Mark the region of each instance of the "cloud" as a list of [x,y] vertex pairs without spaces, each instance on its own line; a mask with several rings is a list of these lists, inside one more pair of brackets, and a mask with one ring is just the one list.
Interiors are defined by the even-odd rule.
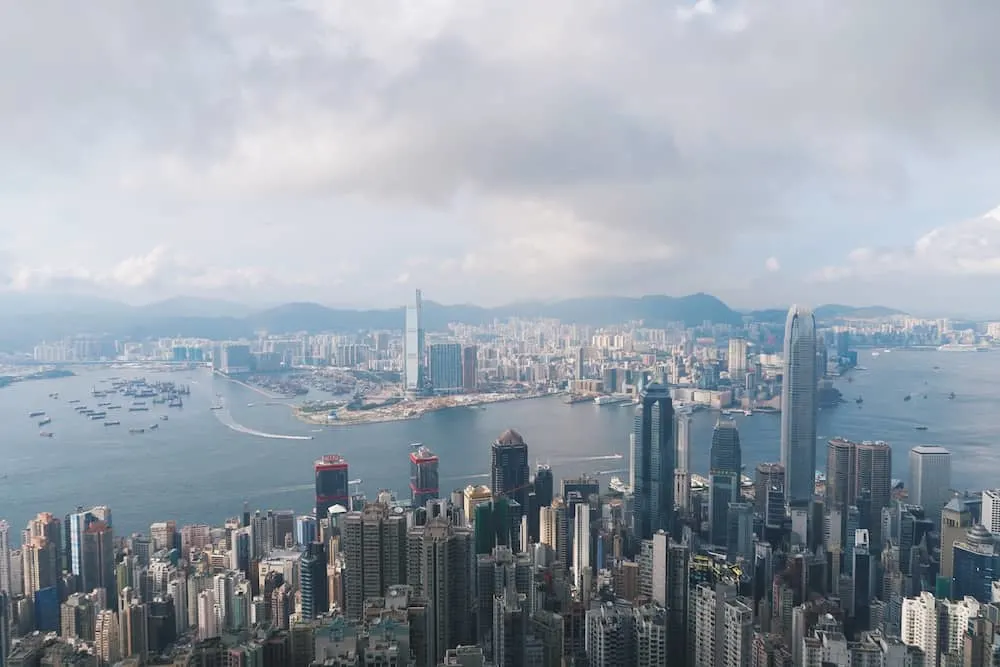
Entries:
[[780,271],[781,266],[779,261],[776,257],[772,257],[767,258],[765,262],[765,268],[767,271],[772,273]]
[[[499,3],[486,0],[234,2],[186,0],[163,3],[106,2],[97,8],[40,0],[0,5],[0,236],[8,236],[9,280],[21,289],[50,289],[59,284],[91,284],[120,294],[230,289],[271,298],[327,298],[327,286],[350,274],[345,265],[366,267],[356,298],[396,302],[414,284],[439,301],[506,301],[541,295],[740,289],[742,276],[776,270],[759,252],[780,254],[783,275],[829,264],[828,287],[845,268],[827,256],[796,266],[797,247],[836,224],[846,240],[865,230],[858,211],[880,210],[889,222],[934,186],[952,213],[999,183],[972,158],[999,154],[1000,64],[994,53],[1000,5],[964,0],[951,3],[843,0],[773,3],[744,1],[574,0]],[[892,228],[861,263],[898,265],[918,250],[893,250],[913,224],[883,222]],[[932,238],[938,261],[961,253]],[[738,268],[707,278],[705,264]],[[813,252],[847,252],[841,240]]]
[[849,278],[873,278],[888,274],[906,274],[921,277],[988,277],[1000,275],[1000,207],[980,217],[936,228],[919,237],[911,245],[894,247],[860,247],[850,251],[844,264],[825,267],[815,276],[821,280],[833,281]]

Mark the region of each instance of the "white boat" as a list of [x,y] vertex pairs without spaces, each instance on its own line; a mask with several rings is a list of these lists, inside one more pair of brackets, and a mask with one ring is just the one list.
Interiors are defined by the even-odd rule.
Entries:
[[748,417],[753,415],[753,411],[750,409],[745,409],[743,412],[744,416],[746,416]]
[[873,351],[871,354],[872,357],[879,357],[880,355],[881,354],[877,351]]

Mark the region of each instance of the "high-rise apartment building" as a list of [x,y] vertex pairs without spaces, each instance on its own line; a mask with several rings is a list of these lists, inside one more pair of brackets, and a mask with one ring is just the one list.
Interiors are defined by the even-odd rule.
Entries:
[[591,533],[590,529],[591,523],[590,514],[586,507],[579,509],[574,519],[573,550],[573,565],[574,585],[581,594],[581,599],[586,599],[589,595],[591,571],[590,553],[591,549]]
[[528,447],[523,438],[517,431],[510,429],[501,434],[493,444],[491,450],[491,475],[492,489],[494,497],[504,496],[519,503],[522,508],[527,508],[527,500],[530,489],[530,479],[528,453]]
[[636,468],[634,494],[633,527],[637,537],[641,539],[650,539],[657,530],[673,531],[675,452],[673,439],[674,431],[674,413],[669,391],[665,386],[658,383],[651,383],[642,390],[636,421]]
[[727,545],[729,503],[739,502],[740,497],[740,478],[742,462],[739,434],[735,421],[720,419],[716,424],[713,434],[710,455],[710,463],[709,480],[710,484],[709,499],[710,530],[711,542],[716,545]]
[[346,508],[350,507],[349,474],[348,460],[339,455],[325,455],[314,463],[315,483],[315,505],[316,517],[318,521],[324,521],[328,519],[329,509],[333,506],[339,504]]
[[116,613],[107,609],[98,612],[95,626],[95,653],[100,665],[114,665],[121,659],[118,617]]
[[815,320],[811,310],[798,306],[791,306],[787,316],[785,329],[781,411],[781,462],[786,472],[785,499],[788,506],[803,507],[811,506],[815,490],[817,390],[816,364],[817,348]]
[[327,570],[328,562],[325,543],[319,542],[312,542],[307,545],[300,562],[300,578],[301,612],[303,619],[308,620],[317,618],[329,612],[330,604],[328,593]]
[[478,347],[475,345],[467,345],[462,350],[462,386],[465,392],[470,393],[476,392],[478,388]]
[[[967,531],[973,524],[973,517],[965,497],[955,497],[950,500],[942,510],[940,529],[940,565],[939,572],[940,576],[950,580],[954,573],[954,548],[955,543],[964,539]],[[986,513],[986,492],[984,492],[982,503],[982,514],[985,525]]]
[[462,347],[460,343],[435,343],[430,345],[428,354],[431,386],[436,393],[453,394],[463,390],[463,368]]
[[417,393],[423,391],[425,383],[424,372],[425,366],[424,362],[425,336],[422,319],[422,299],[420,290],[416,290],[414,301],[406,308],[405,317],[403,377],[406,391],[410,393]]
[[421,445],[409,454],[410,466],[410,486],[412,506],[416,508],[424,507],[429,500],[437,499],[440,497],[438,468],[439,459],[428,447]]
[[746,339],[740,338],[732,338],[729,340],[727,361],[729,376],[734,386],[742,385],[745,379],[747,370],[747,355],[748,347]]
[[42,589],[56,586],[60,575],[58,554],[55,543],[51,542],[43,536],[32,537],[21,549],[23,566],[24,594],[33,599],[34,594]]
[[345,614],[350,619],[358,619],[362,615],[364,599],[383,597],[388,587],[406,583],[407,549],[406,537],[407,521],[404,509],[377,502],[368,504],[360,511],[348,512],[343,520],[341,544],[345,562]]
[[428,626],[427,638],[429,655],[439,662],[448,648],[476,643],[474,615],[475,585],[472,569],[473,557],[473,533],[468,528],[455,525],[448,516],[439,515],[429,519],[425,525],[411,528],[407,536],[408,560],[408,584],[429,601],[427,616]]
[[111,608],[115,607],[118,597],[118,593],[115,578],[114,541],[112,529],[110,525],[104,521],[98,520],[88,524],[81,537],[80,582],[82,591],[91,591],[95,589],[101,589],[106,592],[106,600]]
[[951,452],[943,447],[926,445],[922,445],[910,449],[910,474],[911,478],[909,502],[923,507],[926,517],[938,525],[942,509],[951,498]]
[[154,523],[150,525],[151,548],[153,553],[163,550],[173,549],[175,544],[176,528],[176,522],[172,520]]

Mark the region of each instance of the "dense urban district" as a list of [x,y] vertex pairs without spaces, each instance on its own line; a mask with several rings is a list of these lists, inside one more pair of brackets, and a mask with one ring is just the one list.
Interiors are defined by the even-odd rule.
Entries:
[[[557,479],[557,468],[530,465],[530,445],[513,424],[491,444],[490,485],[441,489],[435,452],[419,444],[411,450],[408,498],[384,490],[371,499],[353,490],[348,458],[332,451],[301,474],[315,483],[315,511],[304,515],[278,509],[245,509],[222,525],[175,525],[168,506],[146,534],[118,535],[111,507],[45,508],[22,529],[0,522],[0,665],[383,666],[794,667],[982,667],[1000,665],[1000,491],[955,492],[948,448],[922,445],[895,454],[909,459],[909,479],[894,480],[892,444],[879,441],[817,440],[817,411],[847,400],[834,385],[846,386],[865,360],[903,346],[978,354],[992,350],[1000,324],[924,320],[896,313],[862,313],[819,318],[808,308],[792,306],[781,325],[747,316],[740,322],[679,322],[653,327],[639,320],[605,328],[520,317],[426,332],[419,291],[396,329],[258,336],[252,340],[154,338],[135,340],[86,335],[37,344],[32,352],[6,356],[8,382],[33,381],[82,363],[136,366],[211,364],[217,373],[293,402],[302,418],[322,425],[413,418],[432,410],[562,392],[567,400],[634,406],[628,476],[605,487],[591,477]],[[780,413],[780,460],[776,462],[744,460],[734,411]],[[695,479],[691,470],[691,420],[696,410],[717,410],[707,477]]]

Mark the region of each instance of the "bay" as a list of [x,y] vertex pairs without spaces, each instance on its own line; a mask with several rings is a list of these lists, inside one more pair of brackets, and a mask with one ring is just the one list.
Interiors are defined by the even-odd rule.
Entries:
[[[218,523],[239,513],[245,500],[253,508],[311,510],[314,460],[323,454],[340,453],[349,460],[351,477],[362,479],[361,489],[370,496],[383,487],[407,498],[410,443],[423,442],[439,455],[442,492],[472,483],[487,483],[491,443],[504,429],[515,428],[526,438],[532,460],[551,464],[557,480],[583,473],[626,476],[629,432],[635,408],[584,404],[568,406],[555,397],[490,405],[487,410],[455,409],[428,414],[417,420],[321,429],[295,420],[288,405],[203,370],[159,373],[80,367],[75,377],[27,382],[0,389],[0,512],[17,530],[40,510],[62,515],[81,505],[108,504],[114,512],[116,534],[147,530],[150,522],[169,519],[184,523]],[[826,442],[831,436],[886,441],[893,446],[893,476],[908,482],[908,449],[918,444],[939,444],[953,451],[953,485],[964,490],[1000,486],[1000,460],[995,443],[1000,432],[1000,354],[897,351],[873,357],[862,351],[860,363],[868,368],[836,381],[848,402],[818,414],[817,466],[824,466]],[[117,375],[189,383],[193,392],[181,410],[152,405],[151,412],[119,414],[120,427],[109,427],[76,414],[68,400],[76,398],[95,406],[89,390],[102,379]],[[755,463],[779,459],[779,418],[775,415],[734,416],[739,424],[744,462],[751,475]],[[692,437],[693,472],[706,474],[711,435],[718,413],[695,413]],[[39,437],[38,419],[26,415],[43,409],[54,421],[45,427],[56,435],[52,438]],[[231,429],[227,424],[270,434],[312,436],[311,441],[267,438]],[[128,434],[129,427],[148,427],[155,422],[160,428],[140,435]],[[225,401],[226,411],[210,410],[218,395]],[[860,409],[853,401],[858,395],[864,399]]]

